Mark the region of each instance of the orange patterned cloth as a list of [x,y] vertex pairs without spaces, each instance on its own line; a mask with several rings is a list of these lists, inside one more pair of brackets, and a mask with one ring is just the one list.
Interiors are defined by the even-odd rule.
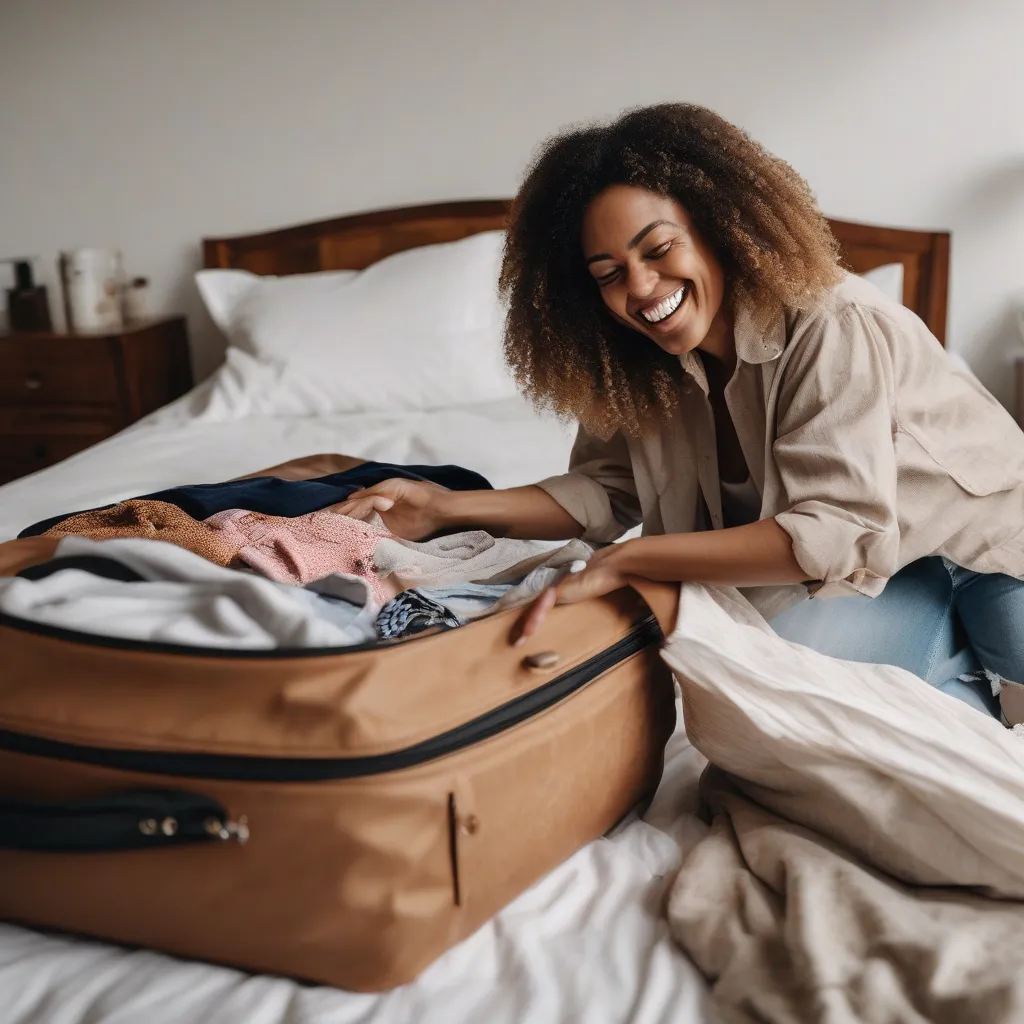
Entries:
[[174,504],[153,499],[130,499],[104,509],[83,512],[67,518],[44,532],[43,536],[58,537],[69,535],[82,536],[97,540],[124,538],[138,538],[165,541],[186,549],[222,566],[228,566],[236,556],[238,545],[190,516]]

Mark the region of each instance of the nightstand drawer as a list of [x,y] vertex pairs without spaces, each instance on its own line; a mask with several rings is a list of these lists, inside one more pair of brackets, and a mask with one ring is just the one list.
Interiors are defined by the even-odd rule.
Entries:
[[87,448],[110,435],[105,433],[89,435],[83,434],[22,435],[18,434],[0,434],[0,483],[10,481],[44,468]]
[[33,435],[37,434],[54,435],[85,435],[107,436],[117,431],[121,425],[119,410],[115,406],[97,405],[69,405],[50,405],[0,406],[0,446],[5,442],[5,435]]
[[115,354],[109,339],[85,337],[66,340],[49,338],[29,339],[22,336],[17,340],[0,338],[0,402],[22,404],[65,402],[115,404],[120,400]]

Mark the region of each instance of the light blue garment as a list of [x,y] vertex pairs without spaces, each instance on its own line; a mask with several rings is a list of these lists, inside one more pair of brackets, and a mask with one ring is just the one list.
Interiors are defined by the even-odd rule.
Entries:
[[901,667],[948,693],[997,718],[1000,706],[990,677],[1024,683],[1024,582],[1003,575],[973,573],[936,556],[914,561],[890,579],[881,595],[873,599],[861,596],[806,601],[783,612],[770,623],[780,636],[831,656],[857,662],[889,664]]
[[463,623],[486,612],[502,597],[513,588],[513,584],[485,584],[460,583],[441,586],[417,588],[419,592],[448,609]]

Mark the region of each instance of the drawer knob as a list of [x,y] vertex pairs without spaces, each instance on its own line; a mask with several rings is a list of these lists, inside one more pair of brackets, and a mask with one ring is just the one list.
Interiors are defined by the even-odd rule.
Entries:
[[527,668],[539,670],[545,670],[555,667],[561,660],[561,655],[553,651],[545,651],[534,654],[528,656],[523,659],[523,663]]
[[24,384],[25,389],[29,391],[34,391],[40,389],[42,386],[42,381],[40,377],[35,375],[30,375],[25,379]]

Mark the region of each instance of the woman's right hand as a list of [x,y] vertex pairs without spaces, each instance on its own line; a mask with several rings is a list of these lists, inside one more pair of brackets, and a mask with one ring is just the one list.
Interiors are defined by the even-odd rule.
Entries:
[[343,502],[331,506],[326,510],[364,521],[377,512],[391,533],[406,540],[419,541],[431,536],[445,528],[444,498],[451,493],[448,489],[431,482],[394,478],[352,494]]

